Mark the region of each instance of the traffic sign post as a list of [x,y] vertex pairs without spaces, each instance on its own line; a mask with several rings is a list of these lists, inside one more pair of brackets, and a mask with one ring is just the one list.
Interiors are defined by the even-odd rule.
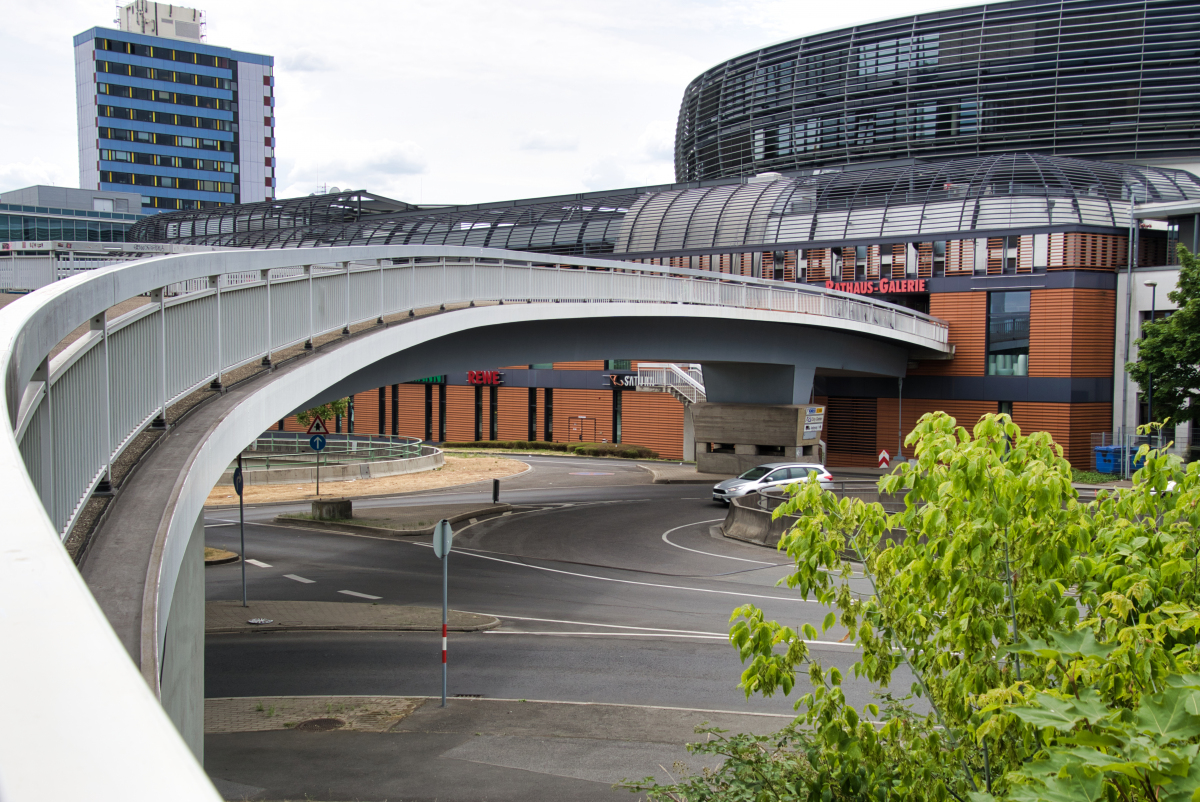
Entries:
[[244,501],[243,497],[244,481],[242,466],[242,456],[239,452],[236,468],[233,475],[233,484],[239,499],[239,523],[241,558],[241,566],[243,597],[243,608],[247,607],[246,574],[246,563],[244,529]]
[[[312,434],[309,441],[310,447],[317,452],[316,469],[316,495],[319,496],[319,477],[321,452],[325,449],[327,443],[325,435],[328,431],[324,426],[323,421],[319,418],[315,418],[313,423],[309,428],[309,433]],[[314,430],[318,428],[318,422],[320,425],[321,433],[314,433]]]
[[435,555],[442,560],[443,568],[443,616],[442,639],[442,707],[446,707],[447,685],[447,646],[448,624],[448,560],[452,545],[453,532],[449,522],[445,519],[441,519],[434,530],[433,545]]

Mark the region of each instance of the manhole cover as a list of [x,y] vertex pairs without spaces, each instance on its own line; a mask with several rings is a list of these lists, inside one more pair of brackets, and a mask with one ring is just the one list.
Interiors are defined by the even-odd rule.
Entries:
[[273,619],[261,618],[256,618],[252,619],[248,619],[248,623],[254,625],[261,625],[273,623]]
[[334,730],[344,727],[346,723],[341,720],[334,718],[318,718],[304,721],[297,724],[294,729],[307,732],[322,732]]
[[594,476],[615,475],[614,472],[605,472],[586,471],[582,472],[571,472],[570,476],[571,475],[586,476]]

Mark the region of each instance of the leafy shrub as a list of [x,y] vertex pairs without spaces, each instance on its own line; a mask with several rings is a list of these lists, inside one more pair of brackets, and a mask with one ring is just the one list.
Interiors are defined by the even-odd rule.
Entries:
[[[1089,504],[1080,504],[1063,451],[1044,431],[1025,436],[1007,415],[985,415],[969,433],[943,412],[923,416],[906,440],[917,457],[879,480],[880,494],[904,493],[904,509],[897,513],[805,483],[774,514],[797,516],[779,546],[796,564],[787,586],[831,608],[822,620],[795,628],[768,619],[752,604],[735,609],[729,638],[746,666],[740,684],[747,695],[788,693],[807,677],[795,724],[768,738],[739,735],[691,749],[728,758],[719,770],[663,787],[648,779],[629,787],[647,791],[651,800],[728,801],[894,800],[1200,802],[1200,465],[1142,447],[1143,462],[1131,489],[1103,490]],[[904,665],[915,676],[911,696],[857,709],[847,703],[839,669],[822,667],[809,645],[836,626],[860,652],[852,674],[884,688]],[[851,569],[861,571],[870,588],[851,588]],[[866,559],[853,567],[842,557],[853,550]]]

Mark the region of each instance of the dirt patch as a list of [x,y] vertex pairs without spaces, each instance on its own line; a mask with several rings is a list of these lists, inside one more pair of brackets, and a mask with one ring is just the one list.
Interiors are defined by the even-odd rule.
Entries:
[[[320,499],[398,494],[466,484],[510,476],[525,471],[528,467],[525,463],[508,458],[488,457],[447,456],[443,467],[420,473],[323,484]],[[302,484],[249,486],[245,488],[245,503],[264,503],[311,500],[316,499],[315,483]],[[236,506],[238,499],[231,486],[217,486],[209,495],[206,506]]]
[[396,725],[424,703],[423,699],[396,697],[253,697],[209,699],[205,700],[205,733],[247,732],[292,729],[307,731],[329,731],[334,729],[351,731],[384,732]]

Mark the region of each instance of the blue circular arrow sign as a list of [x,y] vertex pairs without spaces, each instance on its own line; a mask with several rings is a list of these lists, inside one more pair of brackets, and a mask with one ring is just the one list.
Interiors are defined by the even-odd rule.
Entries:
[[321,435],[314,435],[309,439],[310,446],[313,450],[319,452],[326,447],[326,438]]
[[243,496],[243,485],[244,481],[241,467],[237,467],[234,471],[232,479],[235,490],[239,496]]

